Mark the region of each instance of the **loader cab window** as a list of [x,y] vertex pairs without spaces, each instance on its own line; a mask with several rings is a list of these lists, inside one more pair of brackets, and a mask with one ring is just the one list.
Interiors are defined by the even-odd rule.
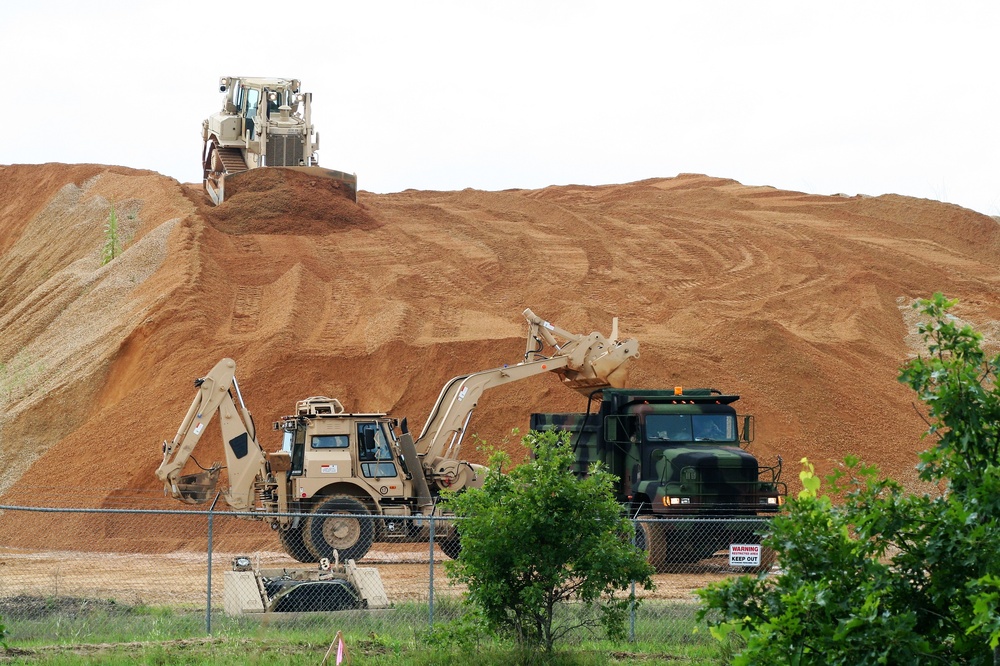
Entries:
[[314,435],[311,439],[311,447],[314,449],[345,449],[349,447],[349,435],[344,434],[338,435]]
[[388,439],[382,427],[376,421],[366,423],[359,423],[357,427],[359,456],[363,476],[370,478],[395,477],[397,474]]
[[284,431],[282,451],[291,452],[291,465],[290,476],[301,476],[304,470],[305,430],[302,426],[292,431]]

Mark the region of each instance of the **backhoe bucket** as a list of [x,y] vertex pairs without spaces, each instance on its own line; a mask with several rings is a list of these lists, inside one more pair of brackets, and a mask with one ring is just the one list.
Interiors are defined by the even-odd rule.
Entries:
[[188,504],[201,504],[212,498],[219,479],[219,468],[195,474],[179,476],[171,491],[173,496]]

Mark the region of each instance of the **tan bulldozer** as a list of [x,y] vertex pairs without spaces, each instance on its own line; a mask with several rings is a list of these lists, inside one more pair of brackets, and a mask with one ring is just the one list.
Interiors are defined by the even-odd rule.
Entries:
[[225,200],[227,182],[237,182],[241,174],[260,167],[290,169],[307,172],[310,176],[327,181],[353,201],[357,201],[357,175],[320,167],[316,154],[319,147],[319,135],[312,123],[311,113],[312,93],[302,91],[300,81],[296,79],[226,76],[220,78],[219,89],[223,94],[223,107],[204,121],[202,131],[204,143],[202,159],[205,190],[216,206]]

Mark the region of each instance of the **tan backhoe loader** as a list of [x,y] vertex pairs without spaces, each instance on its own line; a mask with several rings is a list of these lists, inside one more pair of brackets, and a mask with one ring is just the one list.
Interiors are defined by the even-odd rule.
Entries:
[[628,363],[638,356],[638,343],[633,339],[619,340],[616,319],[609,339],[598,333],[574,335],[524,310],[529,327],[525,356],[519,363],[456,377],[445,384],[416,441],[405,424],[382,413],[348,413],[336,398],[312,397],[298,402],[294,413],[273,424],[283,435],[282,447],[266,454],[257,441],[255,427],[237,386],[234,360],[222,359],[207,376],[196,381],[198,392],[173,441],[163,443],[163,461],[155,473],[171,496],[187,503],[201,503],[215,498],[222,463],[193,474],[182,473],[207,426],[217,413],[221,422],[229,484],[220,491],[229,506],[253,519],[268,521],[277,532],[287,553],[302,562],[361,559],[375,541],[427,541],[433,523],[435,540],[447,555],[455,557],[460,547],[452,522],[428,520],[442,514],[437,502],[441,490],[481,486],[484,468],[460,459],[461,445],[472,413],[485,389],[554,371],[570,387],[587,394],[598,388],[623,387]]

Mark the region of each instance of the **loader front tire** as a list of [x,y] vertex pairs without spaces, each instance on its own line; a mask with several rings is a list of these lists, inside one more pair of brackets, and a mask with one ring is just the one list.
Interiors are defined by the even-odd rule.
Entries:
[[375,526],[368,508],[354,497],[342,495],[332,497],[319,505],[306,520],[303,529],[304,542],[315,561],[325,558],[334,559],[333,551],[337,550],[339,562],[344,562],[350,559],[359,560],[367,554],[373,542]]

